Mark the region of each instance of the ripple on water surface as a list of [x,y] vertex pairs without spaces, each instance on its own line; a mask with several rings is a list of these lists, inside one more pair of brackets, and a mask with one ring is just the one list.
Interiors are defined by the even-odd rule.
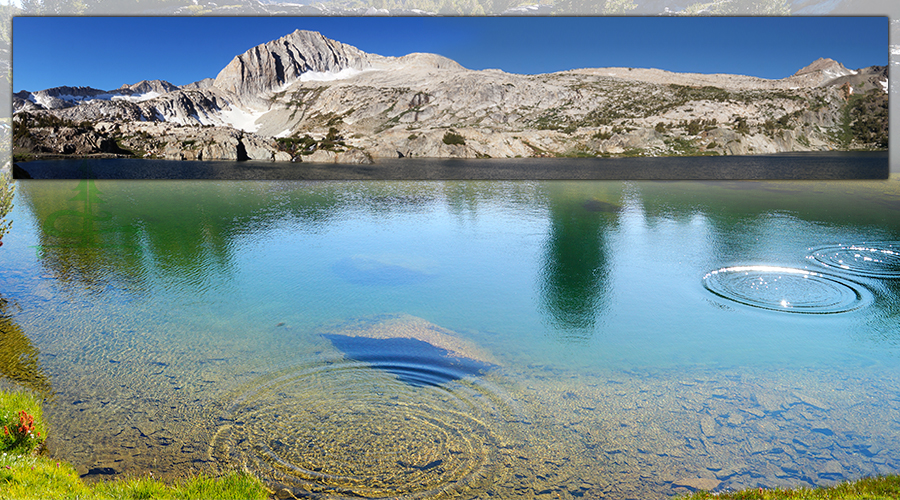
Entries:
[[213,460],[245,466],[265,480],[289,487],[296,496],[420,498],[443,494],[459,497],[476,497],[512,469],[498,450],[511,440],[511,407],[496,385],[472,376],[441,385],[411,385],[392,373],[352,359],[343,359],[329,363],[301,367],[259,382],[241,394],[223,420],[210,449]]
[[875,278],[900,278],[900,242],[878,242],[880,243],[837,245],[814,248],[810,258],[817,263],[830,268],[838,269],[851,274]]
[[724,268],[708,273],[703,279],[704,286],[711,292],[726,299],[749,306],[770,310],[795,313],[818,314],[840,313],[855,310],[871,302],[871,293],[864,287],[856,283],[834,276],[800,269],[770,266],[736,266]]

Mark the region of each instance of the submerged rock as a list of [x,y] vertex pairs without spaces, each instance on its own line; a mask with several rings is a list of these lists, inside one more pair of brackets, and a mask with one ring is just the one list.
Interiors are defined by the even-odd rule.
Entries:
[[614,213],[618,212],[623,208],[619,205],[594,198],[586,201],[582,206],[585,210],[592,212],[599,212]]
[[417,317],[402,313],[380,315],[350,320],[323,329],[322,335],[349,358],[369,363],[376,367],[397,375],[399,379],[412,385],[437,385],[469,375],[477,375],[499,364],[494,357],[474,344],[462,338],[456,333]]
[[715,479],[699,477],[686,477],[673,481],[673,485],[688,488],[694,491],[702,490],[707,491],[713,490],[719,486],[721,482]]
[[350,283],[367,286],[400,286],[421,283],[433,277],[432,263],[426,260],[409,257],[389,255],[385,256],[353,256],[342,259],[334,264],[333,269],[336,274]]

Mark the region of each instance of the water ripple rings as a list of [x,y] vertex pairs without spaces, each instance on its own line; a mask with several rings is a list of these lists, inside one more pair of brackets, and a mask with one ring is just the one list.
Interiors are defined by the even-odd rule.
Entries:
[[871,300],[872,295],[866,288],[856,283],[838,277],[802,269],[771,266],[737,266],[724,268],[708,273],[703,279],[704,286],[711,292],[726,299],[742,304],[762,309],[793,313],[818,314],[827,314],[851,311],[867,305]]
[[338,498],[420,498],[442,496],[477,498],[513,470],[504,452],[517,439],[511,430],[518,419],[512,405],[493,384],[474,377],[439,386],[414,386],[401,381],[391,374],[359,362],[343,360],[329,364],[303,367],[270,378],[243,392],[221,419],[221,425],[211,443],[210,457],[219,463],[244,467],[271,484],[287,485],[295,496]]
[[874,278],[900,278],[900,242],[881,242],[877,243],[825,246],[812,249],[812,253],[809,258],[821,265],[855,275]]

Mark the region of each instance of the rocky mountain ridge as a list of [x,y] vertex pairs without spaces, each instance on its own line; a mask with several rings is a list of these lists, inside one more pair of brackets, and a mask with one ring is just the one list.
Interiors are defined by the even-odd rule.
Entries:
[[[382,157],[479,157],[710,154],[747,154],[792,151],[887,147],[887,67],[874,67],[850,70],[834,60],[820,59],[785,79],[773,80],[737,75],[704,75],[631,68],[589,68],[537,75],[518,75],[496,70],[469,70],[440,55],[415,53],[398,58],[370,54],[314,32],[299,30],[239,54],[214,78],[179,87],[160,80],[146,81],[109,91],[67,87],[15,94],[15,150],[27,154],[116,154],[104,139],[114,138],[117,150],[153,157],[193,159],[256,159],[306,161],[370,161]],[[40,129],[63,127],[94,138],[73,146],[58,143],[66,134],[47,134]],[[90,150],[89,144],[108,145]]]

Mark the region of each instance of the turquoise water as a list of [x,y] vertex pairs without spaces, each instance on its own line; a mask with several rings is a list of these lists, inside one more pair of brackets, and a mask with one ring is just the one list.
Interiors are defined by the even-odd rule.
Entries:
[[49,378],[56,395],[46,410],[53,432],[47,446],[91,479],[129,473],[174,477],[190,472],[247,468],[278,488],[315,496],[418,497],[661,498],[693,489],[825,484],[866,475],[900,472],[900,401],[895,390],[900,369],[900,181],[787,182],[518,181],[514,182],[92,181],[18,181],[12,228],[0,252],[0,291],[17,330],[39,354],[41,369],[17,377],[24,385]]

